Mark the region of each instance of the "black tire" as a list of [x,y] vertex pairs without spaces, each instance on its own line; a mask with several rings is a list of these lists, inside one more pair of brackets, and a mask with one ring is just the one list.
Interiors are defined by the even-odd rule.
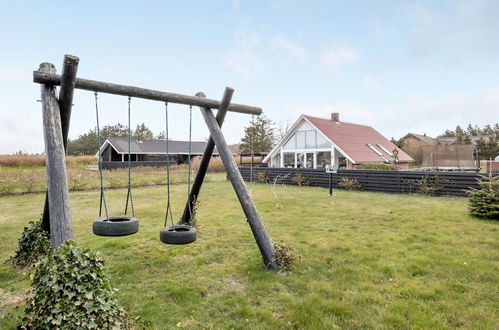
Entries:
[[194,227],[187,225],[173,225],[175,226],[164,227],[160,232],[160,239],[162,243],[169,244],[188,244],[194,242],[197,238],[197,231]]
[[120,236],[125,236],[137,233],[139,229],[139,220],[133,217],[123,216],[116,216],[107,218],[103,217],[101,218],[97,218],[93,223],[92,229],[94,234],[100,236],[109,236],[113,237]]

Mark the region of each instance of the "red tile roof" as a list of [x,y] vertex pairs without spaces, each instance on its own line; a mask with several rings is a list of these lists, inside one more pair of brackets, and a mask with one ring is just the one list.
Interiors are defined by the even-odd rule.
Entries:
[[[367,144],[370,144],[388,160],[393,160],[391,151],[397,148],[400,162],[409,162],[414,160],[402,150],[398,148],[391,142],[373,128],[369,126],[355,124],[342,122],[335,122],[330,119],[326,119],[303,115],[308,120],[356,163],[375,162],[384,162],[383,158],[368,147]],[[383,147],[391,153],[386,153],[378,144]]]

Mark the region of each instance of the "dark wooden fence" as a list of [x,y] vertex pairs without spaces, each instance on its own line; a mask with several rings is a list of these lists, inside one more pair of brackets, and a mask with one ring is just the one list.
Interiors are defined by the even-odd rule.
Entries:
[[[431,172],[409,171],[390,171],[368,170],[338,170],[338,173],[332,175],[333,188],[343,188],[340,184],[342,178],[353,179],[357,180],[362,186],[364,191],[370,191],[394,193],[418,193],[422,186],[435,187],[435,195],[460,196],[466,196],[466,191],[472,188],[481,189],[477,180],[485,177],[477,173],[451,172]],[[300,175],[308,181],[308,185],[318,187],[329,187],[329,174],[323,169],[268,168],[261,168],[239,167],[240,171],[245,181],[250,181],[251,172],[253,176],[252,181],[257,182],[267,178],[270,183],[279,175],[279,183],[284,184],[297,185],[295,177]]]

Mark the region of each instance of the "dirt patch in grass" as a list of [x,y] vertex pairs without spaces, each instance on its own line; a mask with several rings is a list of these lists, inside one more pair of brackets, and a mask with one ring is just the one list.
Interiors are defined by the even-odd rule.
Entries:
[[0,288],[0,318],[2,318],[6,316],[9,312],[17,306],[21,304],[26,300],[28,296],[28,292],[26,292],[22,294],[15,294],[4,289]]

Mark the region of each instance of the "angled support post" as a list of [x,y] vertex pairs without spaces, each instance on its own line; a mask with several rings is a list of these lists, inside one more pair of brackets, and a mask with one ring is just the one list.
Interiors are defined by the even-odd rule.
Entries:
[[[67,151],[67,144],[73,98],[75,86],[77,70],[79,62],[79,58],[71,55],[64,55],[63,66],[61,78],[61,84],[59,94],[59,104],[64,150]],[[46,231],[50,233],[50,221],[49,219],[50,215],[48,197],[48,191],[46,194],[44,209],[42,217],[42,228]],[[50,72],[55,74],[55,69],[54,72]]]
[[[43,114],[43,128],[45,144],[45,155],[47,174],[47,190],[49,210],[50,234],[52,245],[52,249],[57,249],[62,243],[73,238],[73,234],[71,224],[71,216],[65,154],[61,124],[60,108],[55,93],[55,87],[48,85],[41,85],[41,94]],[[46,72],[55,72],[55,68],[53,64],[47,63],[40,64],[40,70]]]
[[[207,143],[194,181],[190,193],[189,198],[186,204],[180,223],[186,224],[190,222],[191,215],[195,202],[198,198],[199,193],[208,169],[209,163],[212,157],[215,145],[214,141],[210,136]],[[226,87],[221,102],[220,108],[217,113],[216,120],[219,127],[221,127],[227,112],[234,91],[231,87]],[[198,93],[198,97],[205,97],[203,93]]]
[[235,161],[232,155],[219,126],[211,109],[201,107],[200,110],[209,129],[210,135],[213,140],[227,172],[227,176],[231,182],[245,214],[253,234],[264,260],[266,267],[272,269],[277,269],[273,244],[264,226],[261,216],[260,216],[238,169]]

